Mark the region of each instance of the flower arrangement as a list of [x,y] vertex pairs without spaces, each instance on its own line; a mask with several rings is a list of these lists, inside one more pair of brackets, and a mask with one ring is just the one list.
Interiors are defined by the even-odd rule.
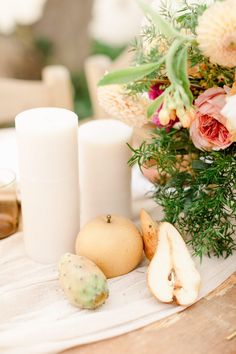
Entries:
[[163,208],[165,213],[165,220],[174,224],[184,234],[187,241],[192,247],[194,254],[200,257],[204,254],[227,257],[236,249],[234,234],[236,230],[236,88],[235,78],[236,58],[236,0],[214,1],[210,5],[182,0],[177,10],[171,12],[168,1],[162,4],[159,11],[142,0],[137,0],[147,19],[140,35],[133,44],[134,64],[129,68],[105,74],[99,84],[98,93],[99,101],[107,111],[133,125],[141,126],[149,121],[153,122],[153,129],[150,133],[150,140],[144,141],[138,149],[132,148],[133,154],[129,165],[138,163],[141,168],[155,169],[156,174],[154,198]]

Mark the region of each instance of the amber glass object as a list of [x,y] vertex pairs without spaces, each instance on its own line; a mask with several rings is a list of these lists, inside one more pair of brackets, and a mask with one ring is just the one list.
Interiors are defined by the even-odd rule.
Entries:
[[19,215],[19,207],[17,199],[16,178],[14,172],[10,170],[6,169],[0,169],[0,239],[6,238],[16,232],[18,227]]

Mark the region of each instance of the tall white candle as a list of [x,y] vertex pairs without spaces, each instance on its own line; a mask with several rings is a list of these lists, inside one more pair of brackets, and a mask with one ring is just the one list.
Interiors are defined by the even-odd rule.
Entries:
[[79,175],[81,200],[80,198],[81,211],[80,218],[82,226],[91,219],[102,214],[116,214],[131,217],[131,169],[127,163],[132,153],[126,143],[131,143],[133,129],[120,121],[109,119],[92,121],[83,125],[79,129],[79,154],[80,168]]
[[48,263],[58,261],[59,257],[64,253],[73,251],[75,239],[79,229],[79,203],[78,180],[78,120],[76,114],[70,111],[59,108],[37,108],[24,111],[15,118],[17,138],[19,161],[22,210],[23,220],[23,230],[26,250],[29,256],[35,260],[44,263]]

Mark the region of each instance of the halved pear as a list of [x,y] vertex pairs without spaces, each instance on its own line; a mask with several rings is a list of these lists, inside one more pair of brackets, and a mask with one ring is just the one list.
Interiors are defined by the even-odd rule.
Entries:
[[165,222],[159,224],[159,227],[157,232],[158,240],[158,246],[155,254],[148,268],[148,284],[151,291],[158,300],[164,302],[171,302],[175,299],[178,304],[185,306],[189,305],[196,301],[200,286],[200,276],[196,268],[185,243],[179,232],[177,230],[172,224]]
[[145,209],[142,209],[140,213],[140,220],[141,224],[142,234],[144,245],[144,250],[146,257],[150,260],[152,259],[154,255],[157,248],[158,238],[157,236],[158,224],[157,222],[153,220],[149,213],[147,213]]
[[169,223],[165,223],[164,227],[165,227],[168,237],[170,244],[173,263],[173,267],[175,276],[175,280],[174,295],[177,303],[183,305],[187,305],[191,304],[196,301],[198,295],[201,282],[200,274],[197,270],[189,252],[187,248],[186,244],[178,231],[173,225]]
[[148,270],[148,284],[149,288],[152,293],[159,301],[168,303],[173,301],[173,287],[172,283],[170,279],[170,275],[172,271],[173,265],[168,238],[166,232],[158,232],[158,246],[156,252],[149,265]]

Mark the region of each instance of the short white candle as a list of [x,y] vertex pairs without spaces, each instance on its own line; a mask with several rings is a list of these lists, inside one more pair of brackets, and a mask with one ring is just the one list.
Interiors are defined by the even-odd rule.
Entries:
[[80,221],[82,226],[94,217],[104,214],[116,214],[131,217],[131,169],[127,163],[132,154],[126,143],[131,143],[133,129],[120,121],[109,119],[91,121],[83,125],[79,129],[79,153],[80,169],[79,173],[80,185],[80,202],[81,210]]
[[78,180],[78,120],[76,114],[70,111],[59,108],[37,108],[20,113],[15,119],[16,127],[20,174],[20,180],[24,238],[26,250],[29,256],[35,260],[44,263],[56,262],[63,253],[73,251],[75,239],[79,229],[79,203]]

